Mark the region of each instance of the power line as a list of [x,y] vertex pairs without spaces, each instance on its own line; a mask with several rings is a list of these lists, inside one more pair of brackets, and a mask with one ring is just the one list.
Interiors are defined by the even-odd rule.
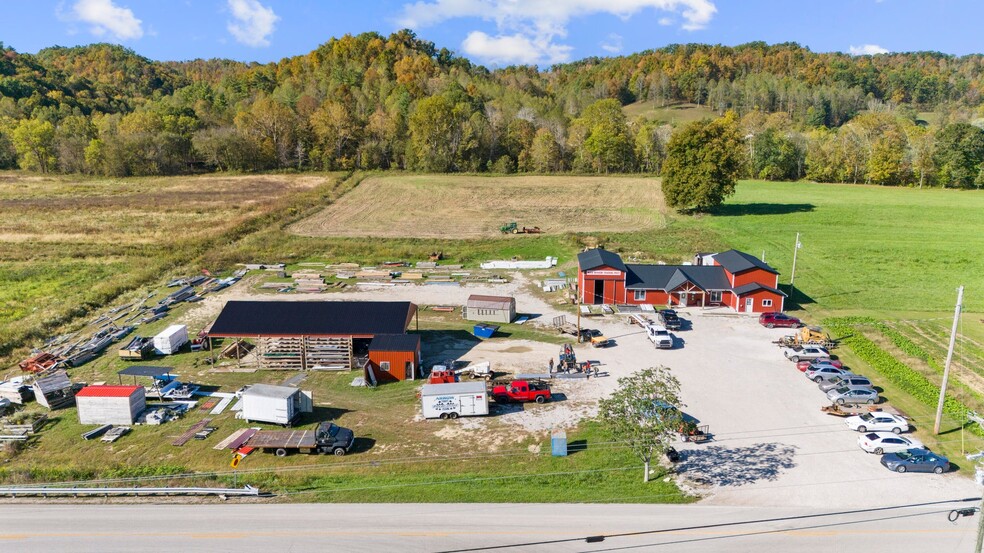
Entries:
[[[629,537],[730,527],[821,518],[888,511],[960,502],[977,501],[981,498],[965,498],[949,500],[903,505],[857,509],[853,510],[769,518],[708,524],[662,529],[618,533],[522,543],[461,549],[445,550],[439,553],[460,553],[508,549],[520,547],[531,547],[579,542],[598,543],[610,538]],[[948,513],[950,509],[890,517],[885,517],[864,521],[857,521],[857,523]],[[802,528],[788,529],[769,530],[758,533],[786,532]],[[852,522],[848,521],[823,525],[829,527]]]

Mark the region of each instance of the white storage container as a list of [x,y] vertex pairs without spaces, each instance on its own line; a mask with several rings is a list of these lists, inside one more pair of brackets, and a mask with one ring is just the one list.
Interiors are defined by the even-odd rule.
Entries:
[[187,327],[184,325],[171,325],[154,337],[153,342],[154,348],[162,354],[167,355],[177,353],[183,345],[189,342]]

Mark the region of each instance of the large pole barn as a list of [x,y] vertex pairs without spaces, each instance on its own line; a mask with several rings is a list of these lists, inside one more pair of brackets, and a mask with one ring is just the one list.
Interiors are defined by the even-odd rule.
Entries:
[[[239,363],[263,369],[308,371],[313,370],[349,370],[363,367],[356,364],[357,358],[367,354],[369,343],[376,335],[405,334],[417,313],[417,306],[409,302],[331,301],[228,301],[209,331],[209,338],[228,338],[236,340],[235,355]],[[248,355],[242,357],[240,343],[250,339],[255,347]]]

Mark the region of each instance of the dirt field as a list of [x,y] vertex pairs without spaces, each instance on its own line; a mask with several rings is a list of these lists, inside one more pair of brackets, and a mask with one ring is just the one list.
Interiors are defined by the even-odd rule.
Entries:
[[539,227],[546,233],[562,233],[570,231],[626,231],[665,226],[665,207],[657,180],[644,178],[531,176],[499,177],[427,175],[401,176],[368,178],[354,190],[320,213],[294,225],[290,230],[298,235],[317,236],[443,238],[478,238],[499,236],[501,225],[514,221],[520,226]]

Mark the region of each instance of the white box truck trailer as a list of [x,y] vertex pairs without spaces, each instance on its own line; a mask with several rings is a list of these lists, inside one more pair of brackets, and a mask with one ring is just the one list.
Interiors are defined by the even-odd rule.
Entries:
[[189,342],[186,325],[171,325],[153,338],[153,344],[155,349],[159,352],[165,355],[170,355],[178,352],[183,345]]
[[424,384],[421,394],[423,414],[425,418],[453,419],[462,416],[470,416],[489,415],[488,392],[485,382],[457,382],[452,383]]
[[237,417],[244,419],[248,422],[264,422],[286,426],[291,426],[301,417],[302,413],[309,413],[313,411],[313,397],[311,391],[303,391],[297,388],[262,384],[254,384],[242,393],[242,408]]

